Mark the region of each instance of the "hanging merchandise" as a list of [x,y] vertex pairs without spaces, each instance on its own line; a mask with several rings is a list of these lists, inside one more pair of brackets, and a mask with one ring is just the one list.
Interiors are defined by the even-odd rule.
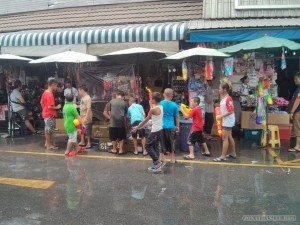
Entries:
[[212,60],[208,60],[206,63],[205,70],[205,74],[206,80],[212,80],[213,78],[213,64]]
[[282,48],[282,52],[281,63],[281,68],[282,70],[286,69],[286,65],[285,54],[284,48]]
[[229,58],[224,59],[224,66],[225,72],[224,70],[225,76],[233,76],[233,65],[234,59],[233,57],[229,57]]
[[187,78],[187,67],[186,60],[183,60],[182,65],[182,74],[183,80],[185,80],[186,82]]

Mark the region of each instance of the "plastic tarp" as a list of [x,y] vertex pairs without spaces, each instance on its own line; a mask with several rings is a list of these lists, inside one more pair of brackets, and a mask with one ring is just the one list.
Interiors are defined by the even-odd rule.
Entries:
[[284,28],[286,29],[279,28],[281,29],[248,29],[226,30],[207,30],[191,31],[190,36],[190,42],[215,42],[238,41],[246,41],[255,39],[260,38],[266,35],[274,37],[290,39],[291,40],[295,40],[300,39],[300,28]]

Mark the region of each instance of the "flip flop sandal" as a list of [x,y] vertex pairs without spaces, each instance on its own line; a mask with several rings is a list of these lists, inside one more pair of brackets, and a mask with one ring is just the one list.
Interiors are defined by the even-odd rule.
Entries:
[[143,156],[148,156],[150,154],[146,153],[148,154],[143,154]]
[[236,159],[237,157],[230,154],[225,156],[227,157],[225,158],[229,158]]
[[202,156],[210,157],[211,155],[212,154],[208,154],[204,152],[200,154],[202,154]]
[[138,151],[137,153],[133,152],[134,155],[139,155]]
[[77,152],[70,152],[67,154],[65,154],[65,156],[72,157],[76,156]]
[[86,147],[81,147],[77,152],[77,153],[81,153],[81,152],[85,151]]
[[300,152],[300,150],[299,150],[295,148],[288,149],[289,152]]
[[213,159],[214,162],[226,162],[227,160],[220,157]]
[[183,159],[190,160],[194,160],[196,158],[194,157],[189,156],[191,155],[187,155],[183,157],[185,158]]
[[58,150],[60,148],[56,146],[52,146],[50,147],[46,147],[48,151],[49,150]]
[[79,144],[79,146],[86,146],[86,144]]
[[125,152],[119,152],[118,155],[125,155],[127,153]]
[[110,152],[108,153],[114,154],[118,154],[118,152],[115,152],[111,150],[107,152]]
[[85,148],[88,149],[92,147],[91,145],[86,145]]

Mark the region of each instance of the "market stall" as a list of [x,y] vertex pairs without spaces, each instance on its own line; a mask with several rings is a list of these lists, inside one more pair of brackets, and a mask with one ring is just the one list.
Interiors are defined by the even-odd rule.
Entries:
[[[286,68],[285,49],[294,50],[300,49],[300,44],[284,39],[265,36],[261,38],[231,46],[219,50],[226,53],[233,54],[233,56],[224,60],[224,74],[232,83],[233,94],[239,96],[242,110],[241,113],[241,128],[244,129],[244,138],[251,139],[261,142],[261,136],[268,136],[269,132],[268,125],[274,125],[279,127],[280,134],[280,138],[290,140],[291,128],[289,116],[285,111],[285,106],[289,103],[285,99],[278,97],[277,74],[280,70],[284,71]],[[249,86],[250,91],[243,95],[242,90],[245,85]],[[282,59],[279,68],[275,63],[275,59]],[[249,82],[243,83],[245,75]]]

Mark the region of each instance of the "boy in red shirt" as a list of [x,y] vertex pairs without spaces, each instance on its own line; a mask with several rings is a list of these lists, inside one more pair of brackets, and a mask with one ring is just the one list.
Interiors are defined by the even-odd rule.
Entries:
[[210,156],[210,151],[209,151],[206,143],[203,137],[203,132],[202,134],[203,129],[203,125],[202,120],[203,122],[202,111],[200,107],[199,108],[200,100],[198,97],[193,97],[195,98],[191,99],[190,104],[192,109],[190,113],[189,114],[185,113],[182,107],[180,107],[180,110],[185,118],[189,118],[193,119],[193,122],[190,134],[188,140],[190,154],[184,156],[184,159],[190,160],[195,159],[194,150],[194,146],[197,142],[200,148],[200,145],[202,145],[205,152],[202,153],[203,156]]
[[57,89],[58,82],[54,79],[50,79],[52,80],[49,80],[48,89],[44,91],[44,92],[41,98],[42,114],[43,119],[44,117],[45,127],[45,139],[46,139],[45,143],[45,147],[49,150],[55,150],[59,148],[57,147],[52,144],[53,134],[55,127],[55,117],[57,117],[57,115],[56,110],[60,109],[61,105],[60,104],[56,106],[55,105],[54,95],[53,94]]

